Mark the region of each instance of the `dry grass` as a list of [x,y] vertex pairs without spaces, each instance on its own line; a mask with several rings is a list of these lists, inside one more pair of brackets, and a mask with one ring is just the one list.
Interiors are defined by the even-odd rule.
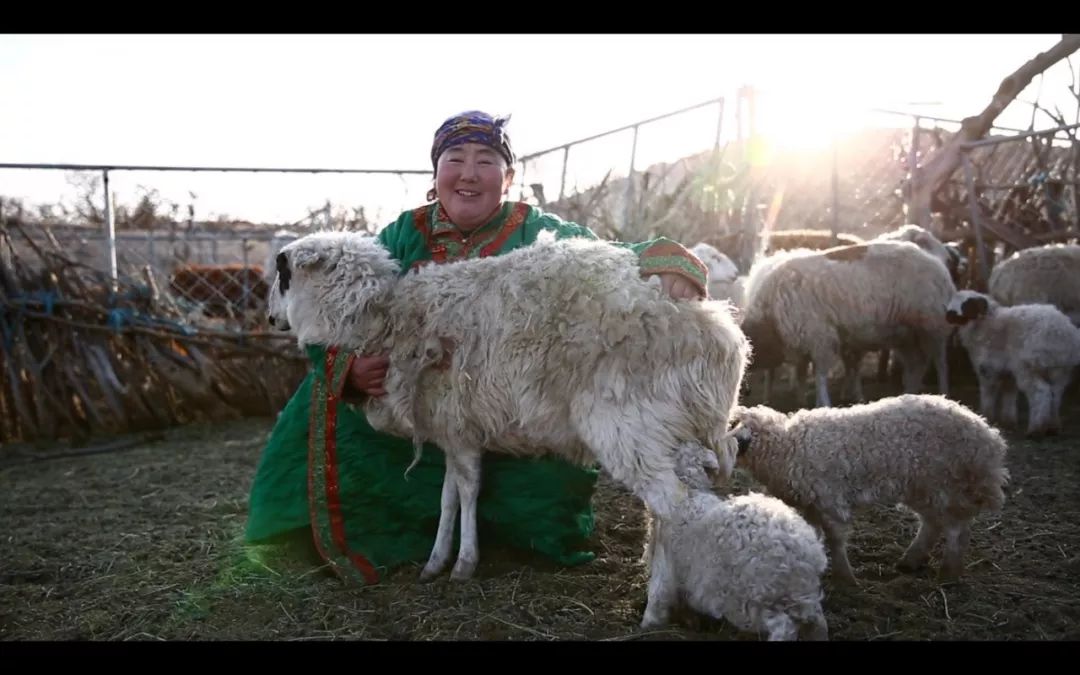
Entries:
[[[7,530],[0,540],[0,638],[7,640],[221,640],[244,639],[311,640],[756,640],[719,621],[681,622],[662,630],[642,632],[637,627],[645,602],[646,570],[640,561],[644,522],[638,503],[604,479],[596,496],[595,561],[577,568],[564,569],[520,551],[486,549],[475,581],[417,583],[418,566],[401,569],[373,588],[346,587],[310,561],[278,557],[273,549],[247,550],[238,543],[245,519],[247,490],[272,420],[249,420],[172,429],[163,441],[116,453],[8,465],[0,471],[0,518]],[[976,521],[966,577],[958,584],[940,586],[929,573],[903,576],[891,567],[914,534],[915,518],[898,507],[867,510],[857,521],[849,553],[861,586],[857,589],[826,587],[826,611],[833,640],[1063,640],[1080,638],[1080,501],[1078,496],[1080,405],[1075,391],[1067,402],[1071,414],[1063,437],[1035,443],[1013,437],[1010,459],[1013,481],[1004,515]],[[10,460],[20,448],[0,450],[0,460]],[[974,392],[970,386],[959,391],[968,404]]]

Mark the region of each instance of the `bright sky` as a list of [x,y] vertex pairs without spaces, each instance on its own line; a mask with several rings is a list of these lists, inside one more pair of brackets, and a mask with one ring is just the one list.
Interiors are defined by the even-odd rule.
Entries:
[[[446,116],[471,107],[513,115],[510,131],[518,154],[526,154],[721,96],[733,101],[739,85],[752,84],[763,92],[758,126],[794,143],[837,109],[883,107],[957,118],[981,111],[1004,76],[1058,41],[1060,35],[332,35],[169,35],[0,35],[0,162],[427,169],[431,133]],[[154,188],[185,206],[195,191],[197,218],[212,218],[222,213],[248,220],[296,221],[328,199],[340,206],[383,203],[382,220],[389,221],[398,210],[422,203],[428,180],[371,176],[119,173],[110,174],[120,202],[135,203],[138,184]],[[637,168],[711,147],[715,134],[715,108],[641,132]],[[0,170],[0,194],[43,203],[72,198],[64,172]],[[585,162],[624,169],[630,158],[630,134],[572,150],[571,179],[586,180]],[[1066,90],[1070,73],[1064,62],[1047,74],[1042,101],[1055,100],[1071,118],[1076,104]],[[1013,105],[997,123],[1027,128],[1031,106]],[[553,156],[538,170],[557,181],[561,157]],[[729,113],[724,135],[735,133]],[[1020,98],[1034,98],[1034,85]],[[1044,116],[1035,126],[1053,126]],[[913,107],[910,102],[940,103]]]

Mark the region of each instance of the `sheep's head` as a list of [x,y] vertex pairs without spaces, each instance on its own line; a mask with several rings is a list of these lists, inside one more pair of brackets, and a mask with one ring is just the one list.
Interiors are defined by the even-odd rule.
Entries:
[[347,232],[319,232],[299,239],[283,247],[276,258],[276,274],[268,299],[268,322],[281,332],[292,330],[301,346],[309,344],[353,346],[366,317],[386,302],[399,270],[398,263],[391,258],[388,251],[372,236]]
[[993,301],[986,295],[970,290],[963,290],[956,293],[950,301],[946,308],[946,319],[949,323],[962,326],[987,315],[994,305]]
[[698,442],[686,442],[676,448],[674,459],[675,463],[674,470],[677,477],[691,489],[708,490],[714,485],[723,474],[717,454]]
[[710,282],[733,282],[738,275],[738,269],[728,256],[709,244],[702,242],[697,244],[691,249],[692,253],[700,259],[707,268]]
[[748,456],[754,449],[755,444],[760,442],[761,438],[782,429],[787,422],[787,415],[766,406],[755,406],[751,407],[735,406],[731,412],[729,437],[733,439],[737,446],[736,464],[741,466],[745,465]]

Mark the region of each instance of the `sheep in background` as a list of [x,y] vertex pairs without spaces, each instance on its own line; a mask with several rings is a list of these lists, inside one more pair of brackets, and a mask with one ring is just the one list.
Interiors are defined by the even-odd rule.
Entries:
[[[955,287],[960,288],[963,270],[966,266],[966,260],[958,247],[945,244],[931,232],[915,224],[906,224],[899,228],[876,237],[873,241],[907,241],[914,244],[942,262],[948,271]],[[878,381],[887,381],[891,353],[888,349],[879,351],[877,377]],[[851,385],[855,400],[862,401],[861,379],[857,378]],[[851,357],[861,363],[862,353]]]
[[1030,304],[1005,307],[989,296],[970,290],[958,292],[946,308],[946,319],[957,326],[960,342],[967,350],[979,383],[981,413],[989,419],[1004,426],[1017,426],[1017,389],[1023,392],[1028,402],[1029,412],[1028,434],[1031,438],[1060,431],[1060,410],[1064,393],[1072,377],[1073,369],[1080,364],[1080,332],[1058,308],[1048,304]]
[[942,579],[955,580],[962,574],[972,520],[983,511],[1001,511],[1005,498],[1003,488],[1010,476],[1005,466],[1007,446],[1000,433],[967,408],[942,396],[908,394],[849,407],[804,410],[788,415],[764,406],[734,408],[732,434],[740,443],[737,464],[766,486],[771,494],[799,510],[809,522],[823,529],[836,581],[856,582],[846,552],[847,533],[858,508],[875,504],[885,506],[901,503],[919,515],[919,531],[896,566],[903,572],[923,568],[936,541],[944,534],[944,556],[939,572]]
[[1068,245],[1056,244],[1021,250],[993,267],[988,284],[989,295],[1003,305],[1048,304],[1053,305],[1070,318],[1073,323],[1080,326],[1080,245]]
[[[761,326],[750,325],[755,332],[751,339],[753,350],[753,357],[749,366],[749,371],[764,370],[764,400],[770,400],[777,369],[785,363],[785,350],[780,336],[767,325]],[[744,309],[757,302],[756,298],[764,280],[779,264],[790,258],[814,255],[817,251],[808,247],[778,251],[754,261],[743,285],[744,291]],[[810,364],[810,359],[804,356],[792,365],[792,385],[801,395]]]
[[792,257],[778,262],[758,284],[752,274],[748,286],[748,302],[742,327],[755,349],[752,367],[769,368],[807,355],[813,363],[817,384],[817,406],[830,406],[826,377],[841,360],[849,370],[857,372],[857,355],[886,347],[899,349],[903,357],[905,392],[918,392],[931,359],[935,360],[940,393],[947,394],[948,386],[945,346],[950,328],[941,314],[956,290],[943,263],[908,242],[877,241]]
[[648,599],[641,625],[642,629],[666,624],[671,610],[682,601],[692,609],[716,619],[725,619],[740,630],[766,633],[769,640],[792,640],[800,636],[817,640],[827,640],[828,629],[821,604],[822,596],[821,579],[827,567],[827,556],[819,535],[796,511],[778,499],[755,493],[723,499],[711,492],[712,482],[708,472],[720,472],[715,453],[691,442],[677,448],[675,474],[690,487],[690,495],[668,518],[651,517],[645,557],[650,567]]
[[595,462],[660,515],[671,513],[672,502],[686,497],[686,488],[673,473],[673,454],[680,442],[699,442],[730,464],[735,458],[724,450],[728,415],[740,387],[749,347],[724,301],[671,301],[655,279],[644,280],[633,252],[599,240],[539,238],[536,243],[500,256],[422,267],[400,277],[398,264],[374,237],[349,232],[322,232],[284,246],[278,258],[278,281],[270,291],[271,324],[295,332],[299,344],[339,345],[342,349],[391,353],[384,396],[368,398],[363,408],[373,428],[422,442],[430,441],[446,452],[447,466],[438,531],[422,580],[438,574],[450,558],[456,511],[462,509],[460,545],[452,579],[471,578],[479,559],[476,526],[481,452],[488,450],[528,456],[551,452],[575,463]]
[[730,258],[708,243],[700,242],[690,249],[705,265],[708,271],[708,290],[710,298],[716,300],[729,300],[735,309],[741,311],[745,306],[745,277],[738,275],[738,269]]

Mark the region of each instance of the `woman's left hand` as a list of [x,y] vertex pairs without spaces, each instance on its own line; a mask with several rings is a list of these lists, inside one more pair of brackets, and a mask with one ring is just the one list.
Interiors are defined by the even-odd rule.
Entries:
[[669,294],[674,300],[687,299],[705,299],[699,289],[680,274],[670,273],[658,273],[663,290]]

